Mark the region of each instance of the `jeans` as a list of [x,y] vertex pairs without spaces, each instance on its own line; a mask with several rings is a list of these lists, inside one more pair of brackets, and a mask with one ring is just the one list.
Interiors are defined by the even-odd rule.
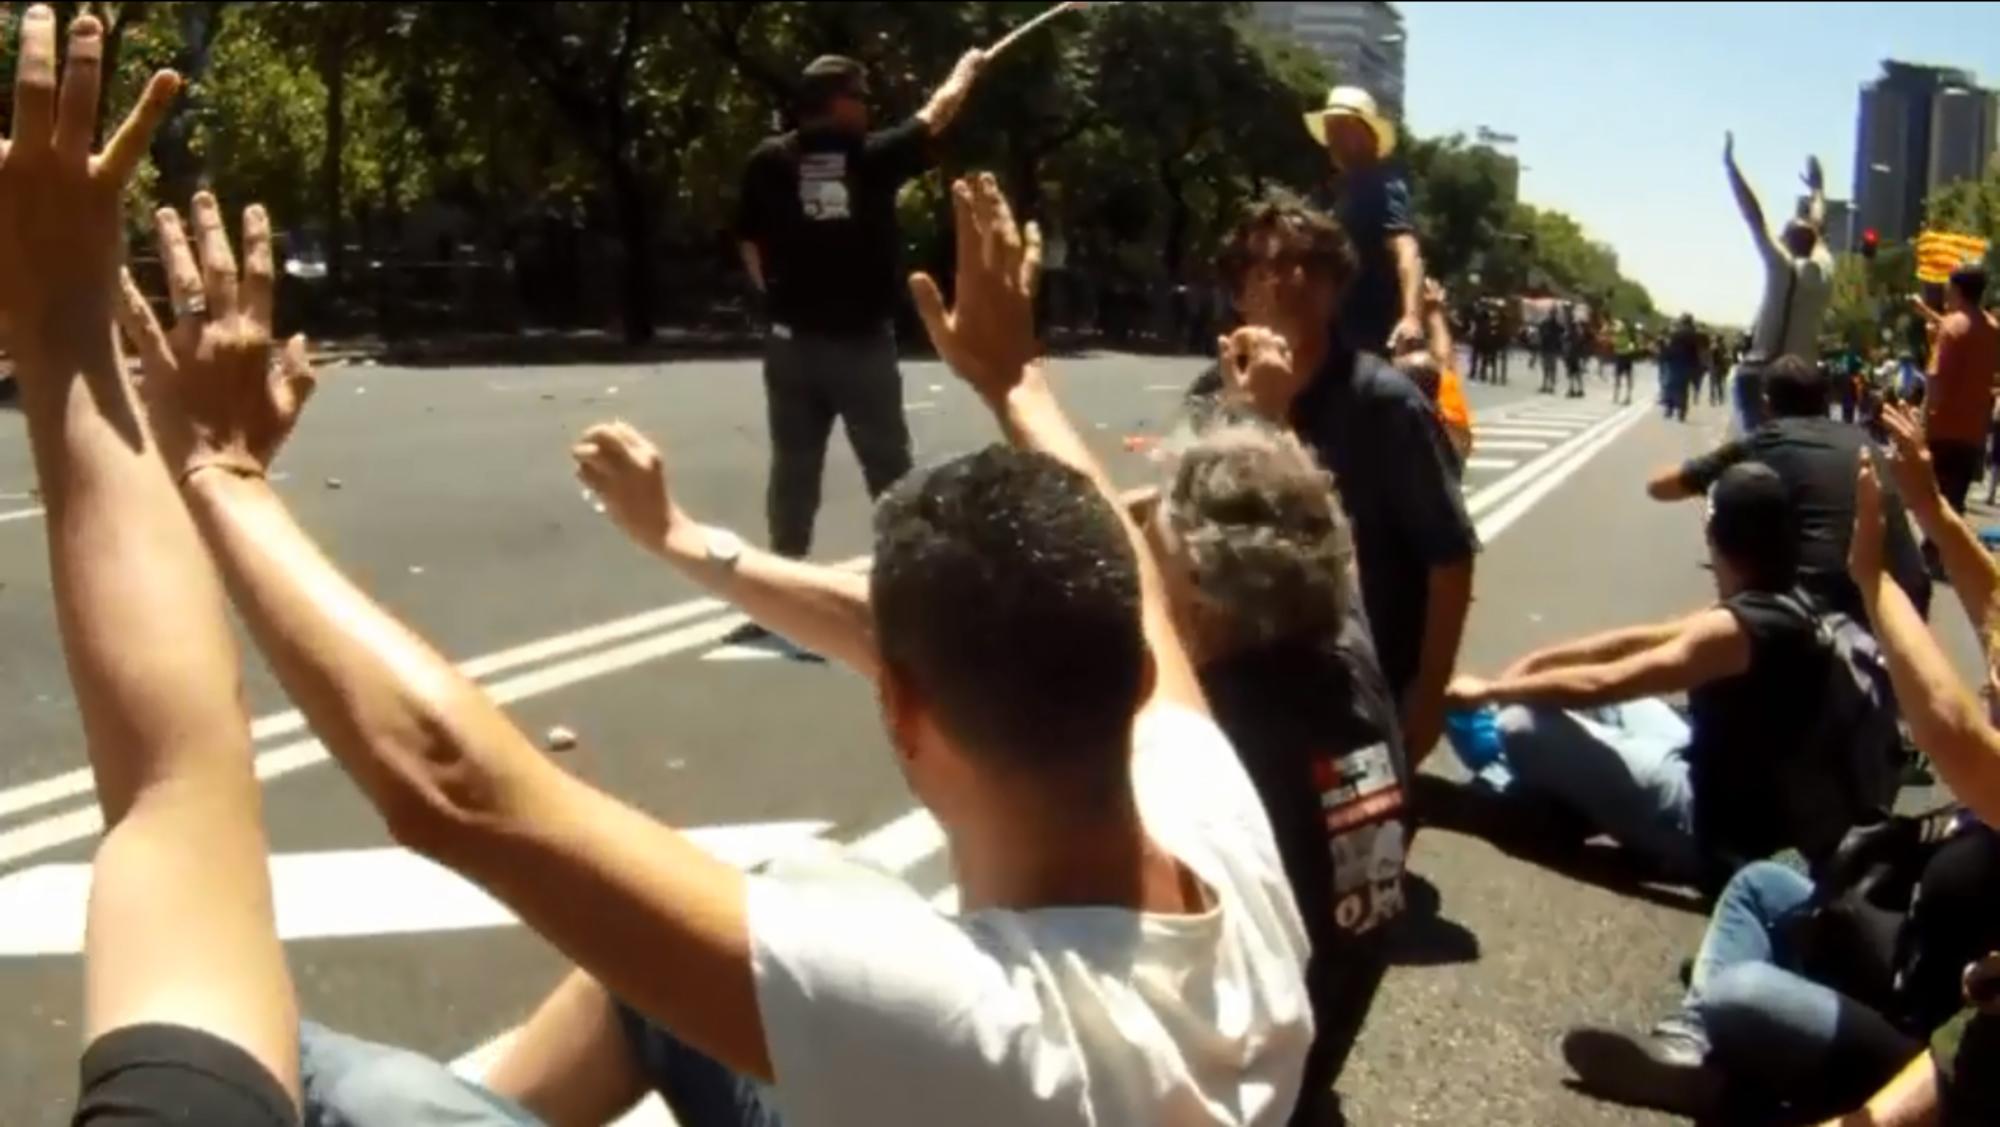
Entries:
[[1678,1013],[1662,1022],[1658,1030],[1690,1037],[1709,1047],[1710,1059],[1731,1078],[1777,1098],[1871,1093],[1917,1055],[1923,1043],[1900,1032],[1876,1011],[1790,969],[1795,956],[1784,943],[1784,925],[1806,906],[1814,887],[1807,878],[1780,863],[1755,862],[1738,871],[1718,898],[1693,968],[1689,988]]
[[[450,1071],[445,1065],[412,1052],[348,1037],[309,1021],[301,1026],[300,1064],[304,1127],[541,1127],[542,1121],[522,1106]],[[783,1127],[767,1088],[733,1073],[621,1005],[619,1015],[641,1074],[672,1110],[680,1127]]]
[[1767,415],[1763,392],[1762,368],[1748,369],[1740,363],[1732,370],[1729,378],[1728,395],[1731,412],[1731,436],[1735,437],[1749,434],[1762,424]]
[[763,373],[773,459],[766,506],[773,552],[799,559],[809,553],[819,504],[826,451],[834,419],[841,419],[872,498],[879,495],[911,469],[912,456],[893,332],[887,325],[859,337],[832,337],[774,326],[768,342]]
[[1694,798],[1686,754],[1693,734],[1686,720],[1663,701],[1649,698],[1585,712],[1511,705],[1500,710],[1496,720],[1506,761],[1514,776],[1512,786],[1546,794],[1571,807],[1625,847],[1635,850],[1674,876],[1694,877],[1699,869],[1694,830]]

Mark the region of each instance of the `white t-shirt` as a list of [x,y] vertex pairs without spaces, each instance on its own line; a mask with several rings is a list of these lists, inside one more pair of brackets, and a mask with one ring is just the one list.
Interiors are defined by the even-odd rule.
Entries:
[[1751,341],[1750,357],[1770,361],[1789,354],[1813,363],[1818,357],[1820,322],[1830,299],[1833,262],[1822,238],[1810,256],[1802,260],[1793,258],[1787,249],[1767,235],[1759,244],[1766,272],[1763,297]]
[[1135,729],[1135,789],[1150,833],[1207,884],[1216,906],[1200,915],[1152,915],[1107,907],[979,911],[956,917],[940,914],[903,881],[834,857],[779,866],[750,884],[749,913],[758,1000],[786,1127],[1102,1127],[1284,1124],[1293,1107],[1312,1030],[1302,973],[1309,947],[1258,798],[1226,738],[1210,719],[1173,707],[1144,713]]

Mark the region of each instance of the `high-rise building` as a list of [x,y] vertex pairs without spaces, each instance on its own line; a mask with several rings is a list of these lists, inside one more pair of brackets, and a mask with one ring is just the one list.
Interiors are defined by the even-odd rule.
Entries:
[[1403,18],[1391,2],[1255,2],[1254,15],[1261,24],[1286,34],[1313,51],[1325,62],[1337,83],[1358,86],[1368,91],[1386,114],[1400,122],[1404,105],[1405,39]]
[[1978,86],[1971,75],[1962,69],[1927,66],[1884,60],[1880,77],[1860,89],[1854,182],[1857,230],[1874,229],[1884,241],[1908,241],[1921,227],[1924,200],[1933,190],[1955,181],[1982,176],[1991,164],[2000,117],[2000,96]]

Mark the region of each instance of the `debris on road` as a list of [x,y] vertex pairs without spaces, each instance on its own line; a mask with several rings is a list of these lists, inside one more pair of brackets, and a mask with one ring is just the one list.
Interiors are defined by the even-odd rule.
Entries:
[[550,402],[554,401],[556,397],[554,393],[550,392],[545,392],[540,394],[540,399],[545,402]]
[[411,575],[420,575],[424,574],[425,568],[421,565],[410,565],[408,570]]
[[560,753],[572,750],[578,745],[578,738],[575,732],[567,726],[555,725],[546,730],[544,744],[548,751]]
[[604,394],[608,396],[615,396],[619,394],[620,389],[618,385],[611,385],[605,388]]
[[338,491],[342,489],[344,485],[343,481],[338,477],[329,476],[324,480],[324,485],[327,490],[334,491]]

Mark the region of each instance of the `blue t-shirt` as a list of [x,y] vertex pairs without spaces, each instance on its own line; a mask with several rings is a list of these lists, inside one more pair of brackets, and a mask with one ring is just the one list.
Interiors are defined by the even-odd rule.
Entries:
[[1414,210],[1408,181],[1400,165],[1386,162],[1344,173],[1337,188],[1335,214],[1357,248],[1359,271],[1348,291],[1339,316],[1342,337],[1354,348],[1372,351],[1385,350],[1389,336],[1402,314],[1401,285],[1388,241],[1392,235],[1415,232]]

